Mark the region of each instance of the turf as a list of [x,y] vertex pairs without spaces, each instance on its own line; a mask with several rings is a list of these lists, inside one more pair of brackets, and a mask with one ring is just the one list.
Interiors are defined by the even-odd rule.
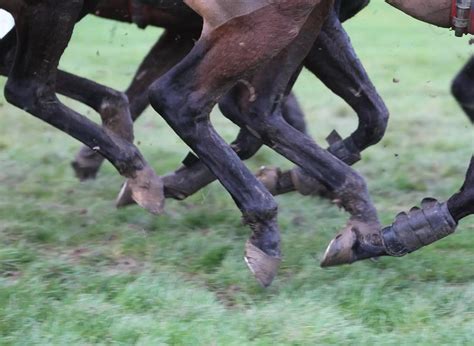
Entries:
[[[69,165],[79,143],[0,100],[0,344],[30,344],[255,345],[285,344],[294,345],[337,344],[431,345],[435,344],[468,345],[474,340],[474,218],[464,219],[455,235],[403,259],[387,258],[323,271],[318,264],[329,239],[343,226],[348,216],[324,200],[293,195],[278,197],[283,242],[284,260],[278,277],[271,288],[263,290],[256,283],[242,261],[243,247],[248,234],[232,201],[220,185],[215,183],[184,202],[168,202],[166,215],[156,218],[137,208],[116,211],[112,203],[123,179],[107,164],[96,181],[77,183]],[[377,0],[346,27],[362,60],[391,111],[391,121],[386,137],[379,145],[366,151],[356,168],[365,175],[383,223],[390,223],[398,212],[409,209],[427,195],[444,200],[459,188],[474,146],[473,129],[450,95],[450,81],[472,52],[467,39],[455,39],[452,33],[412,21]],[[145,30],[89,17],[79,24],[62,62],[62,68],[124,90],[141,58],[160,33],[156,29]],[[311,133],[320,143],[334,127],[346,136],[357,124],[353,112],[306,72],[297,83],[296,91],[306,113]],[[136,137],[142,151],[161,175],[176,168],[188,150],[151,109],[137,122]],[[267,149],[247,163],[252,170],[261,165],[292,166]],[[234,137],[237,129],[215,112],[213,122],[228,141]],[[97,120],[95,113],[80,105],[66,100],[68,104]]]

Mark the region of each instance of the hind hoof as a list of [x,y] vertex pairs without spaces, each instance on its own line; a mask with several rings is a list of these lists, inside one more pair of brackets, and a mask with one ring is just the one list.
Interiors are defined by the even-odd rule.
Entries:
[[279,168],[267,167],[264,166],[260,168],[260,169],[256,174],[256,178],[263,184],[272,195],[276,195],[277,193],[277,186],[281,175],[281,171]]
[[162,214],[164,209],[164,203],[165,199],[164,194],[164,186],[161,178],[155,174],[153,170],[148,165],[144,169],[137,171],[135,177],[127,179],[122,188],[116,201],[116,208],[122,208],[136,203],[153,214]]
[[343,231],[332,240],[328,246],[321,262],[321,267],[327,267],[353,263],[360,260],[382,256],[386,254],[381,237],[380,230],[381,228],[377,221],[368,223],[359,221],[351,220]]
[[265,288],[270,286],[274,279],[278,270],[281,260],[280,258],[270,256],[265,253],[260,249],[248,241],[247,241],[246,245],[245,254],[244,258],[247,265],[250,270],[254,275],[258,282]]
[[93,180],[96,178],[99,168],[97,167],[90,167],[82,166],[79,162],[75,161],[71,162],[71,167],[72,167],[74,171],[75,177],[81,181],[81,182],[89,180]]
[[321,267],[327,267],[353,263],[354,261],[354,253],[353,248],[357,241],[356,234],[351,230],[342,233],[338,235],[331,241],[326,250],[321,263]]
[[97,174],[104,159],[101,155],[91,149],[87,147],[83,147],[77,154],[75,158],[71,163],[71,167],[73,168],[75,175],[80,181],[92,180],[96,178]]

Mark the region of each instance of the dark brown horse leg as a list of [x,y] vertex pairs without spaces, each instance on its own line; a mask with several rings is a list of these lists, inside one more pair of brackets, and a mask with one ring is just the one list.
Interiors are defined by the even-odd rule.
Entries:
[[349,38],[337,17],[333,15],[325,24],[325,28],[305,61],[305,66],[332,91],[353,108],[359,119],[358,127],[348,138],[332,144],[328,150],[340,159],[349,164],[353,164],[360,159],[360,152],[377,143],[383,138],[388,122],[388,111],[382,99],[378,93],[353,49]]
[[[182,200],[192,195],[207,185],[216,180],[216,178],[208,168],[197,158],[191,154],[183,161],[183,166],[174,172],[164,176],[163,179],[165,187],[165,197]],[[239,131],[237,138],[231,144],[231,146],[237,154],[241,160],[246,160],[254,156],[263,145],[262,141],[244,128]],[[283,116],[290,125],[302,132],[306,133],[306,125],[304,119],[304,115],[294,95],[290,94],[283,103]],[[257,176],[267,187],[273,185],[265,180],[273,179],[267,175],[264,177]],[[283,183],[283,179],[279,179],[279,184]],[[271,189],[270,192],[275,193]]]
[[[246,261],[259,282],[264,286],[268,286],[275,276],[280,260],[280,237],[277,221],[277,205],[272,196],[244,165],[235,152],[215,131],[209,120],[209,112],[223,94],[247,73],[273,57],[286,46],[291,43],[314,7],[323,12],[325,7],[329,7],[330,1],[298,1],[292,0],[269,5],[248,15],[237,17],[216,28],[208,27],[204,35],[185,59],[150,88],[151,104],[206,165],[230,193],[243,214],[244,220],[251,228],[253,232],[246,248]],[[196,1],[192,4],[205,6],[204,1]],[[318,19],[321,24],[324,18],[322,14]]]
[[[135,75],[133,80],[126,92],[129,101],[131,114],[134,121],[139,118],[149,104],[147,88],[157,79],[186,56],[195,44],[196,35],[192,33],[167,31],[154,46],[145,58]],[[211,173],[207,167],[196,159],[186,159],[183,166],[176,171],[164,177],[165,197],[182,200],[195,193],[207,185],[216,180],[215,176]],[[72,164],[77,177],[83,180],[94,179],[103,161],[103,157],[84,145],[78,153]],[[246,160],[253,156],[263,144],[246,130],[241,130],[232,145],[241,159]],[[302,132],[306,132],[306,126],[303,113],[294,94],[290,94],[283,105],[283,115],[290,124]],[[64,83],[59,71],[58,80],[58,92],[77,99],[72,95],[83,91],[71,83]],[[98,111],[87,99],[82,101]],[[127,204],[124,200],[122,205],[132,204],[134,200],[130,199]],[[116,99],[120,105],[121,96]],[[114,102],[109,102],[110,106],[114,106]]]
[[467,172],[465,181],[459,192],[454,195],[447,201],[447,205],[450,212],[456,223],[457,223],[462,219],[470,215],[474,214],[474,156],[471,157],[470,165]]
[[[133,142],[133,131],[127,96],[115,90],[106,87],[91,81],[59,70],[57,74],[56,91],[61,94],[88,105],[100,114],[103,122],[103,127],[128,141]],[[96,173],[95,167],[101,164],[104,159],[100,154],[88,147],[84,147],[84,160],[74,161],[72,164],[77,176],[80,180],[84,180],[95,177]],[[16,45],[16,33],[11,31],[4,39],[0,41],[0,51],[2,52],[0,70],[3,74],[8,75],[8,71],[13,62],[14,49]]]
[[[355,54],[349,39],[334,13],[326,22],[320,35],[305,61],[305,66],[319,78],[325,85],[354,109],[358,116],[359,122],[358,129],[347,138],[343,140],[334,133],[328,138],[331,144],[328,150],[334,155],[346,163],[351,165],[360,160],[360,153],[366,148],[379,142],[383,138],[388,121],[388,111],[382,99],[377,92],[360,61]],[[275,189],[284,193],[292,187],[304,195],[327,195],[327,191],[300,168],[296,168],[288,172],[279,175],[281,179],[274,180],[275,186],[286,185],[285,189]],[[259,173],[263,177],[270,175],[276,175],[275,170],[267,170]]]
[[431,198],[424,199],[421,205],[421,209],[417,207],[413,208],[407,213],[400,213],[392,225],[382,230],[384,250],[380,255],[385,255],[401,257],[433,243],[455,232],[455,230],[459,221],[468,216],[474,214],[474,157],[473,155],[467,172],[465,181],[459,192],[455,194],[445,203],[441,203]]
[[199,36],[199,32],[178,32],[171,30],[166,30],[144,59],[134,77],[126,92],[130,102],[130,106],[133,120],[137,120],[143,112],[149,105],[148,90],[150,85],[176,65],[190,52]]
[[[133,142],[133,125],[130,113],[128,100],[126,95],[122,93],[89,80],[62,71],[58,71],[56,88],[57,92],[63,95],[76,100],[90,107],[100,114],[103,128],[114,133],[129,142]],[[101,164],[104,158],[99,153],[88,147],[83,147],[87,150],[80,151],[86,155],[83,160],[76,160],[72,162],[72,166],[78,178],[82,181],[95,177],[96,173],[96,166]]]
[[467,63],[459,73],[454,80],[452,84],[452,93],[471,121],[474,124],[474,57],[471,57]]
[[153,213],[157,213],[161,211],[163,203],[161,181],[147,164],[135,146],[109,129],[103,130],[91,121],[63,105],[56,97],[55,90],[57,67],[60,58],[70,38],[75,22],[78,18],[82,7],[82,1],[71,1],[65,2],[52,0],[31,4],[27,1],[13,13],[16,20],[17,42],[15,59],[5,89],[5,98],[11,103],[72,136],[97,151],[111,162],[123,176],[127,177],[127,183],[136,202]]
[[[316,181],[330,192],[332,199],[336,200],[351,214],[351,218],[343,234],[350,233],[357,234],[361,247],[350,253],[344,253],[344,261],[353,262],[367,255],[364,248],[376,245],[381,246],[380,227],[376,211],[369,195],[364,179],[347,165],[319,146],[309,137],[296,130],[287,123],[278,111],[272,111],[278,104],[279,95],[287,91],[288,84],[292,79],[291,71],[295,70],[294,64],[298,65],[298,58],[306,56],[305,46],[302,42],[308,42],[310,47],[313,42],[309,36],[304,35],[306,29],[300,36],[297,44],[290,46],[287,51],[269,64],[257,77],[248,82],[255,90],[257,96],[255,100],[249,98],[248,88],[240,86],[229,96],[225,113],[240,126],[249,128],[253,133],[257,133],[264,143],[298,165]],[[315,26],[310,19],[307,23],[307,32],[317,32],[319,28]],[[271,72],[279,69],[281,73],[275,78]],[[283,65],[288,70],[281,70]]]
[[[194,45],[196,37],[194,33],[166,31],[158,41],[152,48],[139,67],[129,87],[126,92],[130,106],[131,117],[135,121],[140,116],[149,104],[148,95],[148,88],[154,81],[165,73],[187,55]],[[76,175],[80,180],[94,179],[103,161],[103,157],[84,145],[77,154],[72,164]],[[99,95],[91,89],[87,92],[77,84],[71,82],[70,78],[59,73],[58,78],[58,92],[65,94],[88,104],[93,108],[102,113],[101,103],[95,101],[101,99],[101,95]],[[117,95],[113,100],[109,97],[102,97],[108,108],[112,107],[117,108],[123,108],[123,95]],[[127,204],[124,200],[121,205]]]
[[[165,197],[182,200],[192,195],[204,187],[218,179],[216,177],[202,161],[191,153],[183,161],[183,165],[175,171],[162,177],[165,187]],[[261,141],[245,129],[241,129],[235,141],[231,143],[231,147],[236,153],[241,160],[246,160],[253,156],[263,145]]]
[[287,122],[293,127],[299,131],[306,134],[307,132],[307,126],[305,121],[305,117],[302,109],[296,97],[292,91],[285,99],[282,104],[282,115]]

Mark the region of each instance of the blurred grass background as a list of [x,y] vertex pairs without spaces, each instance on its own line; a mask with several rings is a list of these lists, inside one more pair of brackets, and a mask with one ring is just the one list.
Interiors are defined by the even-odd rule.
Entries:
[[[279,196],[284,259],[278,278],[270,289],[262,290],[246,268],[241,255],[249,230],[241,224],[239,212],[223,188],[216,183],[183,202],[168,201],[166,215],[157,218],[137,208],[116,211],[112,204],[123,179],[107,164],[95,182],[78,183],[68,165],[79,146],[76,141],[8,104],[0,98],[0,344],[117,344],[228,345],[304,344],[467,345],[474,341],[474,218],[465,219],[454,236],[402,259],[389,258],[326,270],[319,268],[319,260],[329,240],[344,224],[348,216],[324,200],[293,195]],[[453,33],[414,21],[379,1],[373,1],[370,7],[346,25],[356,49],[392,113],[386,137],[379,145],[366,151],[356,168],[365,175],[383,223],[389,224],[398,212],[409,209],[427,195],[445,200],[460,187],[474,146],[472,127],[449,93],[451,79],[473,52],[466,39],[455,39]],[[134,27],[90,17],[79,24],[61,65],[65,69],[121,90],[125,89],[141,59],[160,34],[159,29],[140,30]],[[304,108],[311,133],[320,144],[332,128],[347,136],[358,124],[354,113],[310,74],[303,73],[295,89]],[[148,110],[136,125],[136,137],[145,156],[161,175],[176,168],[188,149],[152,110]],[[292,165],[266,148],[247,164],[253,171],[262,164],[288,167]],[[212,119],[221,134],[230,142],[237,129],[215,111]],[[97,120],[97,116],[82,105],[66,100],[71,106]]]

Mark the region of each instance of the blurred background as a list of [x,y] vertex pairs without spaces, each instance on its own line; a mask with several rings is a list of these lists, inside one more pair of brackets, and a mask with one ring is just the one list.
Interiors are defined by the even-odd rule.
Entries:
[[[183,202],[167,201],[166,214],[157,218],[136,207],[115,211],[113,202],[123,180],[108,163],[94,182],[78,183],[69,165],[79,146],[76,141],[5,102],[2,94],[0,98],[0,308],[0,344],[124,343],[189,345],[202,344],[393,344],[470,344],[474,338],[474,218],[465,218],[454,235],[405,258],[387,258],[331,269],[321,269],[318,263],[329,241],[344,225],[349,216],[324,200],[291,194],[278,197],[284,257],[279,275],[270,289],[260,289],[243,262],[243,249],[249,230],[241,224],[240,213],[225,190],[217,182]],[[345,25],[356,50],[391,112],[390,126],[383,141],[363,154],[363,160],[355,166],[366,178],[383,224],[390,224],[397,213],[411,208],[429,195],[444,201],[460,188],[474,147],[473,127],[450,95],[450,82],[472,54],[469,38],[455,38],[452,32],[414,21],[380,1],[373,1],[369,7]],[[73,38],[60,64],[63,69],[124,91],[145,54],[162,32],[156,28],[138,29],[134,26],[88,17],[77,25]],[[305,111],[311,134],[320,144],[333,128],[346,137],[358,125],[354,112],[310,74],[304,71],[296,84],[296,93]],[[178,168],[188,149],[151,108],[136,124],[136,143],[160,175]],[[247,163],[253,171],[264,164],[290,168],[291,164],[266,148]],[[212,119],[220,134],[230,142],[238,130],[215,110]],[[67,105],[97,121],[99,116],[81,104],[63,99]],[[8,24],[2,15],[0,30]],[[2,90],[6,80],[0,76]]]

